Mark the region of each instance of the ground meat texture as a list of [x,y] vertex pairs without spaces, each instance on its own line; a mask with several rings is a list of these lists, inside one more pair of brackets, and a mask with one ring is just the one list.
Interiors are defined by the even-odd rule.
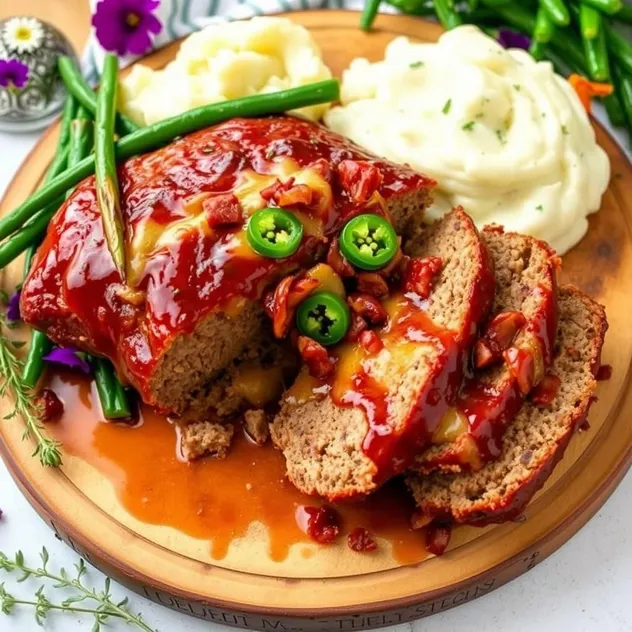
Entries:
[[476,472],[456,474],[433,474],[426,476],[409,476],[408,484],[421,511],[428,516],[481,526],[513,519],[519,515],[536,492],[545,482],[563,455],[573,433],[586,418],[596,386],[595,376],[599,366],[601,350],[607,328],[607,321],[603,307],[572,286],[564,286],[559,291],[559,321],[555,348],[557,352],[549,371],[560,378],[561,384],[550,407],[542,408],[527,401],[505,433],[502,455]]
[[[543,347],[552,348],[557,324],[557,296],[556,277],[558,262],[554,252],[544,243],[531,237],[501,231],[496,229],[486,229],[481,232],[493,261],[495,273],[496,291],[490,317],[505,312],[516,311],[524,317],[525,323],[512,342],[512,346],[537,354],[538,378],[543,378],[546,370],[552,359]],[[446,471],[458,471],[480,466],[485,461],[496,457],[501,448],[500,444],[505,427],[510,423],[522,404],[522,400],[515,381],[508,367],[500,357],[500,362],[486,369],[477,371],[469,386],[475,389],[490,389],[495,395],[505,393],[510,404],[507,415],[503,410],[494,419],[488,420],[477,429],[480,433],[482,453],[476,446],[475,433],[466,432],[453,441],[431,447],[416,459],[412,469],[424,473],[440,469]],[[551,339],[548,345],[541,342],[542,335]],[[493,405],[490,410],[497,412]]]
[[[22,290],[21,309],[24,320],[56,342],[109,358],[147,403],[180,415],[188,409],[212,378],[219,375],[244,348],[259,336],[263,313],[258,302],[265,290],[296,269],[307,267],[326,256],[327,239],[338,232],[347,217],[361,208],[337,175],[341,161],[363,161],[382,174],[376,194],[400,233],[421,222],[435,182],[407,168],[380,160],[323,127],[292,117],[235,119],[181,138],[160,150],[128,160],[118,167],[126,236],[127,284],[122,283],[105,243],[93,176],[78,185],[53,219]],[[242,205],[252,204],[253,194],[239,193],[250,181],[272,184],[283,164],[321,186],[313,197],[318,207],[304,209],[323,222],[325,235],[307,232],[297,253],[281,262],[254,255],[243,241],[243,225],[218,225],[203,213],[221,196],[233,193]],[[265,205],[255,189],[255,203]]]
[[209,421],[201,421],[199,422],[183,423],[179,424],[180,450],[184,460],[191,461],[206,456],[211,456],[224,459],[229,449],[234,430],[231,424],[224,425]]
[[[363,445],[369,431],[369,423],[363,410],[356,407],[340,407],[329,396],[297,404],[286,400],[271,427],[271,435],[274,442],[285,454],[289,480],[304,493],[320,495],[332,500],[352,497],[369,493],[388,477],[365,452]],[[493,279],[485,246],[472,222],[462,210],[456,210],[440,221],[408,248],[408,254],[421,257],[431,255],[441,257],[443,268],[435,283],[426,308],[431,320],[454,332],[454,336],[465,348],[470,344],[478,321],[486,317],[493,295]],[[394,436],[406,436],[410,416],[414,414],[428,377],[439,361],[437,348],[422,344],[410,346],[410,367],[405,371],[390,361],[387,349],[367,360],[374,374],[389,383],[389,395],[396,411],[391,420]],[[487,305],[476,305],[483,295],[488,296]]]

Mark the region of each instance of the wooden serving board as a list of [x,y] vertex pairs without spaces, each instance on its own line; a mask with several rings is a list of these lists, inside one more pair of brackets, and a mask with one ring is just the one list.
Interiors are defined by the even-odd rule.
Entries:
[[[564,259],[563,280],[573,282],[606,305],[610,325],[602,360],[613,366],[613,377],[600,385],[590,417],[590,429],[575,436],[561,464],[518,522],[480,529],[463,527],[455,529],[449,550],[442,558],[429,558],[412,565],[401,565],[386,545],[377,556],[352,554],[344,543],[327,547],[312,545],[308,556],[304,546],[292,548],[284,559],[270,559],[265,530],[256,524],[230,546],[226,555],[218,560],[210,556],[208,539],[180,532],[158,520],[151,524],[131,515],[102,468],[70,453],[60,471],[44,469],[31,456],[33,445],[21,440],[22,429],[16,420],[0,422],[0,452],[20,488],[45,521],[80,554],[114,578],[158,603],[211,621],[253,629],[302,630],[357,630],[394,624],[433,614],[483,595],[538,564],[574,534],[599,509],[625,473],[632,461],[632,396],[628,388],[632,343],[632,330],[629,325],[632,290],[632,169],[624,154],[599,125],[597,137],[611,158],[613,177],[600,212],[591,218],[589,233]],[[290,18],[308,27],[324,51],[325,60],[338,77],[354,56],[382,59],[385,44],[401,33],[423,42],[437,39],[440,27],[411,17],[380,16],[376,31],[368,35],[358,29],[358,13],[335,11],[292,13]],[[17,174],[2,203],[1,212],[9,212],[35,188],[54,152],[57,130],[50,129]],[[156,68],[171,60],[178,47],[175,43],[143,61]],[[21,261],[4,271],[3,287],[10,290],[20,279]],[[1,414],[9,410],[10,402],[4,401]]]

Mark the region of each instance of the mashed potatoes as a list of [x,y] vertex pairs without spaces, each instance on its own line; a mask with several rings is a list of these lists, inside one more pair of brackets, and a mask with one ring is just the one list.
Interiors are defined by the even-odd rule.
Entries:
[[[163,70],[155,71],[138,63],[121,83],[121,107],[134,121],[142,125],[147,125],[205,104],[304,85],[330,78],[331,72],[321,59],[320,52],[306,29],[286,19],[270,17],[256,17],[250,20],[213,25],[188,37],[183,43],[175,59]],[[327,104],[300,109],[298,113],[313,119],[319,119],[327,109]]]
[[431,214],[435,216],[460,203],[479,225],[494,222],[548,241],[562,254],[580,240],[587,229],[587,215],[597,210],[609,180],[610,167],[606,154],[597,144],[587,116],[569,83],[555,73],[549,63],[538,63],[522,50],[506,50],[475,27],[465,25],[447,33],[435,44],[414,44],[402,37],[388,45],[384,61],[372,64],[365,59],[355,59],[343,76],[342,105],[327,112],[326,123],[333,129],[378,154],[399,163],[406,163],[439,181],[439,193]]

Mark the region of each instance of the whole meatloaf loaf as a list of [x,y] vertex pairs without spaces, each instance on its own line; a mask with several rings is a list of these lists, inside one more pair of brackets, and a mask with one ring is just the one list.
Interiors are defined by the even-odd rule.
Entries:
[[[119,374],[137,389],[144,401],[166,411],[183,413],[207,383],[261,333],[262,311],[258,300],[267,287],[293,270],[311,265],[326,253],[329,237],[337,233],[346,219],[364,210],[389,216],[398,232],[415,230],[412,224],[421,221],[435,183],[407,168],[378,159],[323,127],[290,116],[255,119],[237,119],[191,134],[158,151],[129,160],[118,168],[126,236],[127,284],[122,283],[105,244],[93,176],[80,183],[53,220],[22,290],[21,307],[23,319],[61,345],[71,345],[112,360]],[[295,211],[305,230],[300,248],[290,257],[281,260],[261,257],[251,249],[245,236],[245,224],[252,213],[270,205]]]
[[335,373],[322,383],[313,379],[305,369],[286,393],[281,409],[271,426],[271,438],[284,453],[289,480],[303,492],[337,500],[370,493],[387,480],[408,468],[414,459],[430,442],[432,435],[454,400],[462,377],[462,366],[480,322],[485,319],[493,299],[494,279],[487,250],[472,221],[461,209],[456,209],[424,231],[408,252],[412,256],[439,259],[442,267],[428,296],[422,297],[413,292],[395,292],[382,301],[388,319],[378,334],[383,346],[377,354],[368,355],[355,343],[349,342],[336,349],[337,363]]

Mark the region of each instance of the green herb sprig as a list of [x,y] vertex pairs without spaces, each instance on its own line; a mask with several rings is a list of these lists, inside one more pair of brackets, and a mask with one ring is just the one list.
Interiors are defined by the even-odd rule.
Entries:
[[0,398],[7,396],[12,396],[15,402],[13,410],[3,418],[8,420],[20,416],[23,420],[25,427],[23,435],[24,440],[33,437],[37,443],[33,456],[37,456],[43,465],[49,467],[59,467],[62,463],[62,459],[59,442],[46,436],[41,420],[41,410],[31,390],[22,382],[23,361],[15,354],[21,343],[12,342],[5,334],[9,326],[4,311],[0,309]]
[[53,589],[68,589],[74,593],[58,604],[50,600],[44,592],[44,585],[40,586],[31,600],[17,598],[8,592],[4,583],[0,583],[0,612],[5,615],[11,615],[16,607],[23,606],[34,608],[35,621],[41,626],[52,611],[81,614],[88,614],[94,617],[92,632],[101,632],[102,626],[111,619],[119,619],[145,632],[157,632],[143,621],[142,615],[133,613],[129,610],[127,598],[116,603],[111,592],[110,579],[106,578],[102,590],[84,585],[87,568],[83,558],[75,566],[75,571],[72,576],[62,567],[57,574],[49,570],[49,553],[44,547],[40,553],[41,563],[40,567],[32,567],[27,564],[22,552],[18,551],[12,560],[0,551],[0,570],[10,573],[20,573],[17,582],[22,582],[31,578],[51,582]]

